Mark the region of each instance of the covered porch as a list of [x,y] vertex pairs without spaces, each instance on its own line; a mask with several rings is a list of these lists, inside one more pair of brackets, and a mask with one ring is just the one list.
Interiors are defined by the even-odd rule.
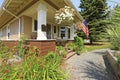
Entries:
[[[65,41],[63,42],[68,42],[74,39],[75,31],[74,23],[77,21],[82,21],[82,18],[79,13],[75,10],[75,14],[74,21],[70,22],[64,22],[60,24],[58,24],[56,23],[54,17],[57,9],[58,10],[66,5],[69,6],[74,9],[75,9],[71,2],[69,1],[71,0],[16,0],[5,0],[5,1],[2,7],[6,8],[4,9],[6,10],[0,10],[0,38],[4,43],[7,46],[13,47],[15,42],[17,41],[16,45],[14,46],[18,45],[18,40],[20,40],[21,35],[25,35],[28,40],[29,44],[33,46],[37,46],[41,51],[44,51],[41,53],[46,53],[50,51],[55,51],[56,43],[54,42]],[[61,44],[60,42],[59,44]],[[52,48],[51,46],[52,44]]]
[[[37,3],[33,5],[28,9],[24,12],[22,14],[22,19],[21,17],[23,25],[22,27],[21,34],[25,34],[27,37],[27,38],[31,40],[31,39],[36,40],[47,40],[51,39],[62,40],[73,40],[75,35],[75,24],[74,26],[75,22],[74,24],[75,21],[69,22],[70,21],[66,22],[68,23],[64,22],[60,24],[57,24],[54,17],[57,9],[55,7],[54,8],[52,4],[48,3],[47,3],[45,1],[41,1],[37,2]],[[61,7],[64,7],[65,4],[61,4]],[[57,1],[60,2],[62,1]]]
[[[0,11],[0,33],[1,40],[20,40],[20,36],[23,34],[26,35],[27,39],[40,40],[44,40],[55,39],[60,40],[58,39],[69,40],[73,40],[73,38],[75,34],[75,28],[74,26],[75,22],[81,20],[82,22],[82,18],[79,13],[75,10],[75,12],[74,21],[70,22],[64,22],[58,25],[55,20],[54,16],[55,16],[56,11],[65,6],[69,6],[74,9],[75,9],[70,0],[35,0],[28,0],[28,2],[24,0],[19,1],[13,0],[6,0],[3,5],[1,10]],[[5,16],[7,17],[4,17]]]

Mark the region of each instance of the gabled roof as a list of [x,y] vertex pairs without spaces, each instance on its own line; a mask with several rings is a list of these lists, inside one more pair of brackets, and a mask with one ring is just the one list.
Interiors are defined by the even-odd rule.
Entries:
[[[40,0],[4,0],[4,2],[0,11],[0,28],[7,24],[9,22],[13,19],[14,19],[14,17],[6,12],[6,11],[2,9],[3,7],[11,12],[17,16],[18,16],[24,11],[30,7],[30,6],[39,1]],[[75,13],[76,17],[82,21],[82,17],[81,16],[75,8],[70,0],[44,0],[44,1],[52,6],[57,10],[60,8],[65,6],[66,5],[67,5],[75,9],[76,10]]]

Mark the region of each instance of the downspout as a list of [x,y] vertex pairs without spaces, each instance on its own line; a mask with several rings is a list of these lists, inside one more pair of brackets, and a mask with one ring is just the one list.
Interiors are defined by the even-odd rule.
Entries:
[[19,20],[18,27],[18,37],[20,42],[20,36],[21,30],[21,26],[20,22],[21,24],[20,19],[21,21],[20,17],[17,16],[5,8],[3,7],[4,12],[5,11]]

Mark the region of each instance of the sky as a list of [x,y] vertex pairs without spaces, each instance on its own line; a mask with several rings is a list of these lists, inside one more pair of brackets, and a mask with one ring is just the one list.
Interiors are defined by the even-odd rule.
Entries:
[[0,8],[2,4],[4,0],[0,0]]
[[[80,0],[71,0],[78,11],[80,11],[80,9],[78,8],[80,4]],[[108,5],[113,7],[113,6],[117,5],[115,3],[111,2],[110,1],[112,0],[108,0]],[[1,5],[2,4],[4,0],[0,0],[0,7]],[[111,1],[120,2],[120,0],[113,0]]]

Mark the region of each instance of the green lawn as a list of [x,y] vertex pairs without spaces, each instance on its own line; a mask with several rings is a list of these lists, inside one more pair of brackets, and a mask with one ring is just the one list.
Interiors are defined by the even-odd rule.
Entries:
[[86,51],[90,51],[99,49],[110,48],[111,46],[112,45],[108,42],[94,42],[92,45],[88,44],[85,45],[85,47]]

